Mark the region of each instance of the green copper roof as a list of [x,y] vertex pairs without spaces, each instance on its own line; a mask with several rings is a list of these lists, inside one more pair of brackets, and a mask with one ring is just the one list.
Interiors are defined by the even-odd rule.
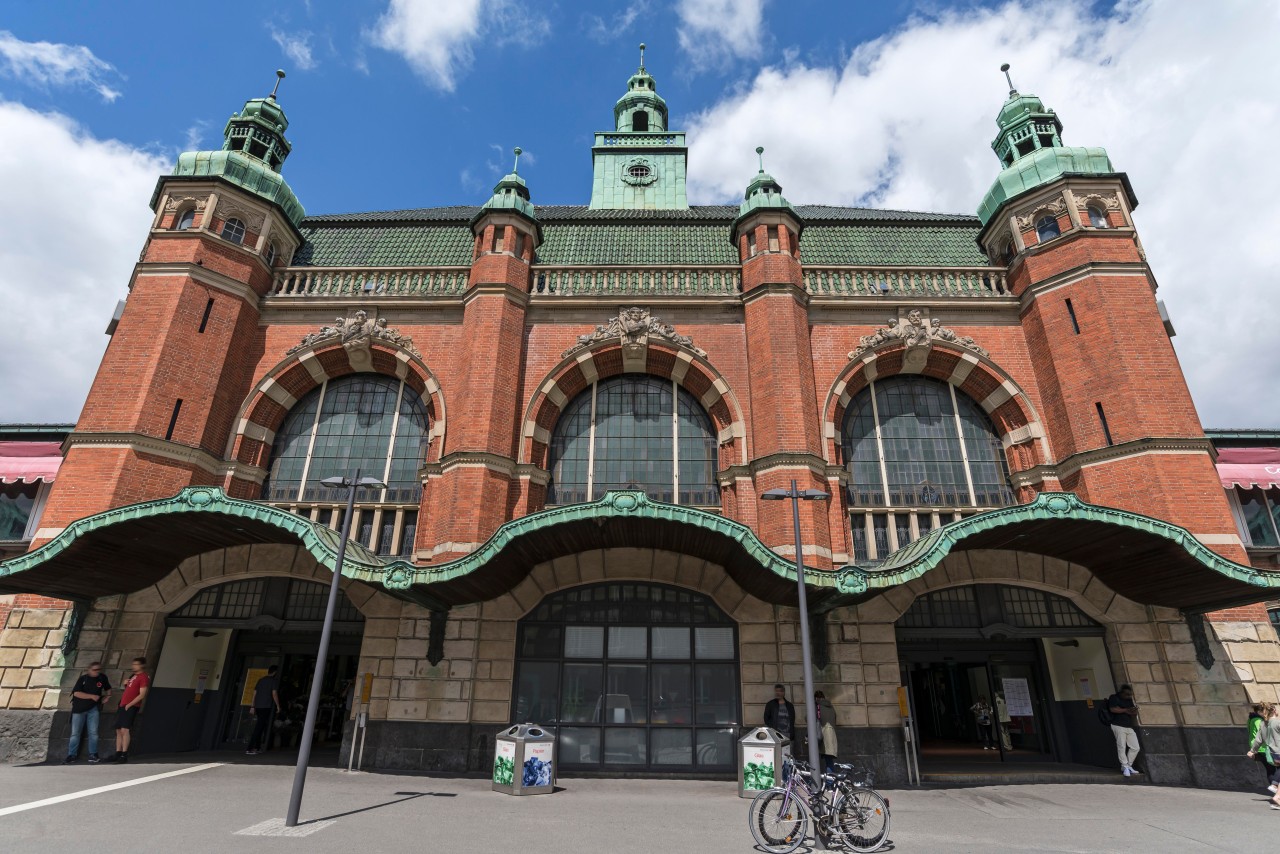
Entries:
[[305,221],[300,229],[305,241],[296,254],[294,261],[296,265],[327,267],[388,267],[467,266],[472,262],[474,238],[467,221],[480,208],[467,208],[467,219],[453,224],[434,223],[414,224],[363,224],[338,228],[312,220]]
[[1142,603],[1203,610],[1273,597],[1280,586],[1280,572],[1264,571],[1230,561],[1208,548],[1185,529],[1162,520],[1114,508],[1087,504],[1071,493],[1044,492],[1032,502],[976,515],[935,529],[873,567],[848,567],[840,572],[837,587],[843,595],[860,596],[909,582],[936,568],[951,552],[976,548],[1007,549],[1045,554],[1085,566],[1115,591]]
[[[739,223],[748,216],[754,213],[767,210],[788,211],[800,220],[793,207],[782,194],[782,187],[774,177],[763,170],[763,148],[757,147],[756,152],[760,158],[760,169],[746,189],[744,199],[739,208],[739,213],[732,226],[729,239],[732,244],[737,233]],[[803,223],[801,219],[800,226],[803,231]]]
[[[305,211],[296,196],[280,174],[270,169],[266,164],[239,151],[219,150],[215,151],[183,152],[179,157],[173,172],[173,176],[208,177],[220,177],[270,202],[277,204],[296,227],[301,223],[305,216]],[[153,207],[157,200],[153,195]]]
[[1039,149],[1015,160],[1013,164],[1000,173],[978,207],[979,220],[985,225],[1006,202],[1024,193],[1068,175],[1111,176],[1118,174],[1103,147],[1055,147]]

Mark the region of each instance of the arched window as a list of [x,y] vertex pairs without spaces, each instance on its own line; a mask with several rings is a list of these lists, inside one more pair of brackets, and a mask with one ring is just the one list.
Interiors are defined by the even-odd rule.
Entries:
[[859,507],[994,507],[1012,503],[1007,466],[1000,439],[983,409],[948,383],[918,375],[901,375],[873,382],[848,404],[843,427],[843,453],[850,474],[849,503]]
[[1087,211],[1091,226],[1095,228],[1104,229],[1109,227],[1109,221],[1104,210],[1097,206],[1093,205],[1088,205]]
[[176,230],[188,230],[194,226],[195,210],[192,208],[188,208],[180,214],[178,221],[175,227]]
[[264,259],[268,267],[274,266],[278,255],[278,251],[274,242],[268,242],[264,255]]
[[245,224],[239,218],[232,218],[225,221],[221,234],[222,238],[236,244],[242,244],[245,234]]
[[263,500],[289,506],[293,511],[338,530],[341,526],[345,493],[322,486],[323,478],[349,476],[358,466],[362,477],[373,477],[387,484],[386,490],[358,490],[356,516],[352,522],[353,537],[380,554],[408,555],[412,550],[421,490],[418,474],[429,439],[429,424],[425,405],[416,391],[402,380],[373,374],[358,374],[327,381],[300,400],[288,414],[276,435],[268,477],[263,488]]
[[610,489],[640,489],[659,501],[707,506],[720,504],[716,482],[717,446],[713,423],[696,398],[671,380],[644,375],[624,375],[597,382],[568,403],[554,430],[550,450],[551,480],[546,501],[550,504],[570,504],[599,499]]
[[638,110],[633,113],[633,131],[638,132],[647,132],[649,129],[649,115],[643,110]]
[[1044,243],[1060,236],[1060,228],[1056,217],[1049,215],[1045,215],[1037,220],[1035,224],[1038,242]]

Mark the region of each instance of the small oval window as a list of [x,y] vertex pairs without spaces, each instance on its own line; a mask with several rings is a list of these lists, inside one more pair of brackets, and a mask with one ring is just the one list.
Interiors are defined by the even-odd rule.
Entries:
[[194,209],[186,209],[180,216],[176,226],[176,230],[187,230],[193,227],[194,223]]
[[1100,207],[1089,205],[1087,210],[1091,226],[1100,229],[1108,228],[1110,224],[1105,212]]
[[221,234],[222,238],[236,244],[241,244],[245,236],[245,226],[243,222],[237,218],[232,218],[225,221]]
[[641,164],[636,164],[629,167],[627,172],[630,177],[636,179],[645,179],[649,178],[651,174],[651,170],[649,166]]
[[1035,225],[1036,229],[1037,238],[1040,243],[1044,243],[1057,237],[1061,234],[1059,225],[1056,217],[1047,215],[1037,220]]

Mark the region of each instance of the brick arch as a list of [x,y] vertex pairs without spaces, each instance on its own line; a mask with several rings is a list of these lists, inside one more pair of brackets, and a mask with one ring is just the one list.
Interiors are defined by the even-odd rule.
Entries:
[[[1030,399],[1010,375],[989,358],[943,341],[935,341],[920,375],[945,381],[976,402],[987,413],[1003,442],[1011,474],[1049,462],[1050,455],[1042,423]],[[828,392],[823,411],[825,432],[824,453],[828,464],[836,464],[846,407],[853,398],[874,380],[903,373],[905,347],[895,346],[871,353],[849,363],[838,375]]]
[[[973,550],[953,553],[932,570],[912,581],[888,591],[858,607],[860,616],[864,614],[877,621],[896,622],[919,596],[948,588],[978,584],[1000,584],[1044,590],[1067,598],[1089,617],[1108,629],[1116,622],[1147,622],[1146,607],[1116,592],[1085,566],[1042,555],[1008,550]],[[1177,620],[1177,612],[1168,612]]]
[[725,379],[706,358],[686,349],[650,342],[639,357],[625,351],[619,343],[606,344],[565,358],[539,384],[528,405],[522,427],[519,462],[547,468],[550,436],[564,408],[591,383],[626,373],[638,373],[673,379],[698,400],[711,418],[716,431],[721,467],[747,463],[745,416],[736,396]]
[[288,413],[301,398],[327,380],[358,373],[372,373],[402,379],[422,397],[426,406],[430,427],[428,451],[428,461],[438,460],[443,452],[446,424],[445,403],[438,380],[420,358],[390,343],[376,342],[369,347],[369,366],[358,371],[345,349],[336,343],[292,355],[278,363],[257,383],[241,405],[226,451],[226,457],[256,467],[266,469],[276,433]]

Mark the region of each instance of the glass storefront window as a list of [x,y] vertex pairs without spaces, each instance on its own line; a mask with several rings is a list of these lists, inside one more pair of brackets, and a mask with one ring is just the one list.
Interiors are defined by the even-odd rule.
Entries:
[[35,501],[38,488],[38,484],[16,483],[0,483],[0,540],[14,541],[23,539]]
[[[1254,547],[1265,548],[1280,547],[1280,534],[1277,530],[1280,525],[1280,504],[1270,499],[1262,489],[1238,490],[1239,501],[1250,542]],[[1274,493],[1280,491],[1270,490]]]

